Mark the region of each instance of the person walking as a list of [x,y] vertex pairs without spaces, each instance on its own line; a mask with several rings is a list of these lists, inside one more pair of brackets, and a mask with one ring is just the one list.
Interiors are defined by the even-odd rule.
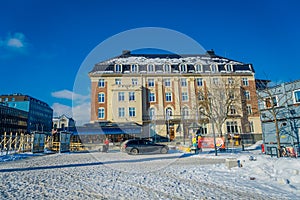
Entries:
[[104,147],[103,152],[106,152],[107,153],[109,149],[109,142],[110,142],[108,138],[106,138],[104,142],[104,144],[103,149]]

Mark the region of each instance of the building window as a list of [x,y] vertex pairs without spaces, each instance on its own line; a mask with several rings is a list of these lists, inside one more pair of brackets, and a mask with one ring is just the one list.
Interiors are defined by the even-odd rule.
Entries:
[[152,64],[150,64],[146,67],[148,67],[148,72],[153,72],[151,73],[155,72],[155,66]]
[[201,78],[196,78],[197,87],[198,86],[200,87],[203,86],[203,79]]
[[231,115],[235,115],[236,114],[236,110],[234,105],[230,105],[230,109],[229,112]]
[[171,72],[171,65],[170,64],[166,64],[163,66],[164,72],[168,72],[167,73]]
[[151,102],[155,102],[155,93],[151,93],[153,92],[149,93],[149,101]]
[[120,73],[122,72],[122,65],[120,64],[116,64],[115,67],[115,72]]
[[136,116],[135,107],[129,107],[129,117],[135,117]]
[[189,117],[189,109],[186,107],[185,106],[182,110],[182,116],[185,120],[186,119]]
[[166,111],[166,118],[169,119],[173,114],[172,115],[173,111],[172,113],[172,108],[167,108]]
[[15,99],[16,98],[12,97],[11,101],[15,101]]
[[244,94],[244,95],[246,99],[246,100],[250,100],[250,92],[249,91],[245,91]]
[[232,66],[233,65],[227,64],[225,66],[226,71],[231,72],[233,71]]
[[243,86],[249,86],[248,78],[242,78],[242,82]]
[[209,67],[211,68],[211,72],[217,72],[218,70],[217,69],[217,65],[215,64],[213,64]]
[[294,102],[296,103],[300,103],[300,90],[296,91],[294,91]]
[[104,79],[99,79],[98,82],[98,87],[105,87],[105,84]]
[[138,85],[138,79],[134,78],[132,80],[132,85]]
[[105,101],[105,94],[103,93],[99,93],[98,96],[98,102],[100,103],[104,103]]
[[254,131],[254,125],[253,121],[250,121],[249,124],[249,128],[251,133],[255,132]]
[[277,101],[277,97],[276,96],[271,98],[270,97],[266,98],[265,101],[265,106],[266,108],[277,107],[278,106]]
[[164,95],[166,95],[166,100],[167,102],[171,102],[172,100],[172,93],[170,92],[168,92]]
[[228,78],[228,84],[230,85],[234,84],[234,79],[232,78]]
[[125,96],[124,92],[118,92],[118,101],[125,101]]
[[170,87],[171,86],[170,79],[165,79],[164,82],[165,87]]
[[98,111],[98,118],[100,119],[104,119],[105,117],[105,112],[104,108],[99,108]]
[[154,87],[155,85],[154,79],[148,79],[148,87]]
[[125,108],[124,107],[120,107],[119,109],[118,107],[118,114],[120,118],[126,117],[125,116]]
[[150,120],[156,119],[155,118],[155,108],[150,108],[149,112]]
[[229,121],[231,122],[226,122],[227,132],[228,133],[233,133],[231,134],[238,133],[238,129],[237,122],[235,121]]
[[213,84],[218,85],[219,85],[219,78],[213,78]]
[[200,101],[204,101],[205,100],[203,92],[198,92],[198,100]]
[[131,72],[133,73],[137,73],[138,71],[138,65],[136,64],[132,64],[131,67]]
[[188,101],[188,93],[186,92],[182,92],[182,101]]
[[202,65],[200,64],[196,64],[195,67],[195,71],[198,72],[202,72]]
[[232,91],[230,91],[229,93],[229,97],[232,101],[235,97],[234,92]]
[[117,85],[121,85],[122,83],[121,79],[115,79],[115,84]]
[[247,108],[247,114],[250,115],[252,114],[252,106],[251,105],[247,105],[246,110]]
[[135,92],[129,92],[129,101],[135,101]]
[[187,79],[186,78],[182,78],[180,79],[181,85],[182,87],[186,87],[187,85]]
[[200,125],[198,130],[197,131],[197,136],[198,134],[203,135],[207,134],[207,125],[208,124],[204,123]]
[[185,73],[186,71],[187,73],[187,65],[185,64],[180,64],[179,67],[180,71]]

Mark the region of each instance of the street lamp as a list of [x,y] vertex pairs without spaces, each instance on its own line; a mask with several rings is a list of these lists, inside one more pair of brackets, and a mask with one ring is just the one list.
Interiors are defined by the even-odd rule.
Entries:
[[213,114],[212,109],[212,100],[210,96],[209,98],[210,108],[210,112],[211,112],[210,116],[212,127],[213,136],[214,144],[215,156],[217,156],[217,152],[216,141],[215,131],[214,126],[214,122],[212,114]]

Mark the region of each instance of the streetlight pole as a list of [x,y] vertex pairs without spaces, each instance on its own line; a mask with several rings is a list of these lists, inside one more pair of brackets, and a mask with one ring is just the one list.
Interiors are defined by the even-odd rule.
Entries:
[[212,127],[213,136],[214,144],[215,156],[217,156],[217,152],[216,141],[215,131],[214,126],[214,120],[212,116],[212,102],[211,97],[209,97],[210,109],[211,115],[210,116]]

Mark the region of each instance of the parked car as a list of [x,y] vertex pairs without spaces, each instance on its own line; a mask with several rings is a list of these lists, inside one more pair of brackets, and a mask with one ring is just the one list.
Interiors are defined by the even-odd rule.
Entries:
[[130,139],[128,140],[127,140],[121,144],[121,151],[130,154],[134,155],[141,154],[145,154],[160,153],[164,154],[168,153],[169,148],[168,147],[167,145],[155,143],[152,141],[144,139]]

